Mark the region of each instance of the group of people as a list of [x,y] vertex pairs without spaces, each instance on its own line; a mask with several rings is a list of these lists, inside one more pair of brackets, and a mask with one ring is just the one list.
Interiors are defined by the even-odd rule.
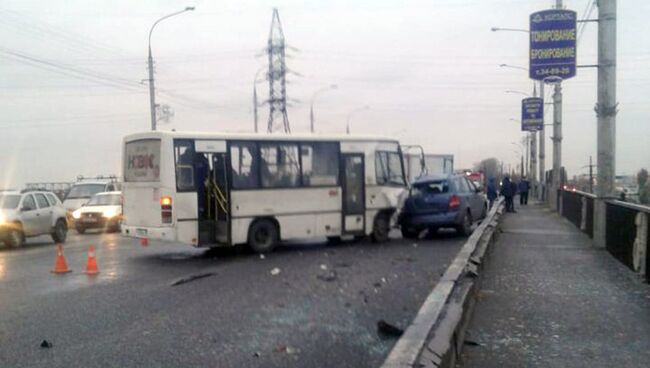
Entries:
[[518,192],[520,199],[520,205],[527,205],[528,201],[528,196],[530,188],[530,182],[524,177],[517,183],[508,176],[505,176],[502,181],[500,189],[497,193],[497,186],[494,178],[489,178],[486,192],[489,203],[489,207],[492,208],[494,202],[500,193],[505,199],[505,206],[506,212],[516,212],[514,206],[514,197]]

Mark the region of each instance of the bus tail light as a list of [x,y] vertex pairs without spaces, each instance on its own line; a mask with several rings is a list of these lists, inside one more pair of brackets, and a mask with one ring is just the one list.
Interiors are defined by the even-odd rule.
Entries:
[[162,223],[164,224],[168,224],[172,223],[172,198],[169,196],[164,196],[160,198],[161,211],[161,215]]
[[448,205],[449,209],[453,209],[459,207],[460,205],[460,198],[456,195],[452,195],[449,201]]

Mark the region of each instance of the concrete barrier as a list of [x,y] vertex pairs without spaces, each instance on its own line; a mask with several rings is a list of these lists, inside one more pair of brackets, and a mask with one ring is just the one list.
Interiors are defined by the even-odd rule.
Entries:
[[504,201],[500,199],[487,216],[465,243],[440,280],[425,300],[418,313],[391,351],[381,367],[386,368],[429,367],[453,367],[462,349],[466,328],[471,318],[475,302],[475,297],[480,285],[482,266],[489,244],[493,241]]

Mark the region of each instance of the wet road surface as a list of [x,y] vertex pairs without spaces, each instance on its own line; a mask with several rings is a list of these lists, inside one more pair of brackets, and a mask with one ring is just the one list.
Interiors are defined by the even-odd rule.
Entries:
[[[71,232],[64,248],[67,262],[73,272],[63,275],[51,275],[56,249],[48,237],[32,239],[21,249],[0,248],[0,367],[107,367],[243,366],[250,367],[379,367],[396,340],[378,334],[376,324],[382,319],[404,328],[417,312],[421,304],[465,240],[450,232],[414,242],[399,239],[380,245],[367,242],[328,245],[323,241],[298,242],[281,246],[265,257],[232,251],[196,249],[187,246],[152,242],[146,249],[135,240],[123,238],[118,234],[95,234],[78,235]],[[95,245],[100,274],[94,277],[83,274],[89,244]],[[42,340],[52,342],[52,348],[40,348]]]

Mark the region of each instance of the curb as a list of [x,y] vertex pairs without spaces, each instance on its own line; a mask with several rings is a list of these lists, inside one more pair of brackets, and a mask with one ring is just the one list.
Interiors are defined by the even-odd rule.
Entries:
[[482,265],[489,246],[493,242],[499,218],[502,212],[502,199],[498,200],[486,218],[468,239],[432,291],[425,300],[418,313],[391,351],[381,367],[386,368],[429,367],[454,367],[463,347],[465,332],[471,318],[476,300],[476,294],[480,286]]

